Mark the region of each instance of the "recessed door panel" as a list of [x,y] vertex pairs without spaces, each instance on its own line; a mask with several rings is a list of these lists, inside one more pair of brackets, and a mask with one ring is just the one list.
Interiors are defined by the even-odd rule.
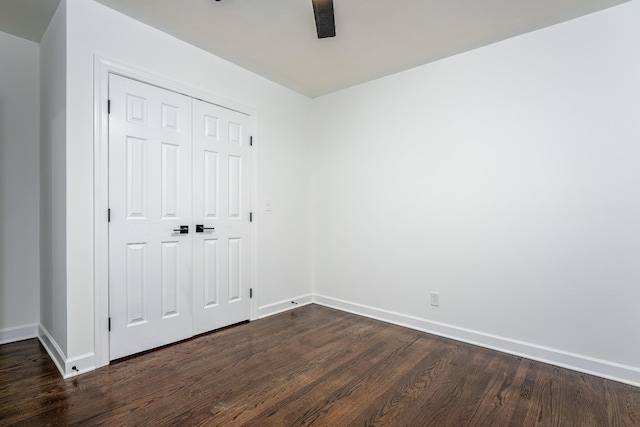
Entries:
[[146,140],[141,138],[127,137],[127,210],[129,218],[144,218],[146,215],[146,189],[146,181],[147,177],[146,168],[147,164],[146,147]]
[[179,107],[174,106],[170,105],[162,104],[161,108],[162,114],[162,128],[171,130],[175,131],[179,131]]
[[214,117],[205,115],[203,118],[204,122],[204,138],[213,138],[218,141],[218,124],[219,122],[217,117]]
[[203,267],[204,271],[204,281],[203,285],[204,289],[204,307],[209,308],[217,305],[218,299],[219,267],[218,256],[218,243],[217,239],[206,239],[204,242],[204,263]]
[[229,144],[233,144],[238,146],[242,145],[242,125],[238,123],[229,122],[229,136],[228,140]]
[[219,179],[218,174],[218,153],[208,150],[204,150],[204,181],[203,185],[204,189],[204,216],[208,219],[216,219],[218,215],[218,193],[219,195],[218,186]]
[[146,244],[126,244],[127,263],[126,267],[127,271],[126,282],[127,302],[127,326],[130,326],[146,322],[146,306],[147,300],[146,296],[147,276]]
[[165,220],[170,218],[175,219],[179,217],[178,212],[178,180],[179,146],[171,144],[162,143],[162,216]]
[[161,247],[162,277],[161,275],[162,293],[162,318],[178,315],[179,306],[178,303],[178,259],[179,241],[163,242]]
[[229,273],[228,288],[228,301],[232,302],[240,299],[242,267],[241,258],[241,239],[237,238],[230,238],[228,241],[228,254],[229,252],[228,261],[229,259],[228,268]]
[[127,116],[127,122],[142,125],[146,125],[147,119],[147,100],[144,98],[130,94],[126,94],[127,110],[126,112]]
[[241,204],[242,200],[242,158],[234,155],[229,155],[228,158],[228,210],[230,219],[238,220],[241,219],[241,214],[242,208]]

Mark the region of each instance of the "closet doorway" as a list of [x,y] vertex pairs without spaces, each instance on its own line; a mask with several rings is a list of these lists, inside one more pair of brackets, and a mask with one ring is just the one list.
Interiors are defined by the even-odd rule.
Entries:
[[246,320],[250,319],[251,189],[251,116],[175,92],[114,74],[109,74],[109,226],[109,287],[110,359],[113,360]]

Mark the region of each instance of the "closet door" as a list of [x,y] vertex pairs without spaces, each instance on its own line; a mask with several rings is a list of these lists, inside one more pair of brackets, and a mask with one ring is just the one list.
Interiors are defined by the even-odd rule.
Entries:
[[111,74],[109,81],[110,114],[109,119],[109,272],[111,332],[110,337],[110,359],[115,359],[177,341],[192,336],[192,248],[193,242],[192,203],[192,99],[167,90]]
[[199,100],[193,100],[193,144],[194,222],[197,228],[193,238],[194,270],[194,335],[250,319],[250,187],[251,177],[250,116]]

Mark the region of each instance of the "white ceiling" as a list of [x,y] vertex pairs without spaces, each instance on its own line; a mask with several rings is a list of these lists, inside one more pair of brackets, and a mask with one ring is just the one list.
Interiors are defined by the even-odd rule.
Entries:
[[[334,0],[337,37],[317,40],[311,0],[94,0],[310,97],[318,96],[453,55],[623,3],[627,0]],[[60,0],[0,0],[0,30],[39,42],[44,30],[43,17],[50,16]]]
[[61,0],[0,0],[0,31],[18,36],[19,37],[39,43],[60,1]]

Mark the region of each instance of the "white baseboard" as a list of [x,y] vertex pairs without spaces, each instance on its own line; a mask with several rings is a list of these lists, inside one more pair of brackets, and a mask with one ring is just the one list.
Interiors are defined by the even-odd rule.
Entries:
[[363,305],[320,295],[313,295],[313,302],[325,306],[421,331],[467,343],[511,354],[565,368],[640,387],[640,369],[638,368],[536,345],[441,323]]
[[38,328],[38,338],[61,374],[66,379],[95,369],[95,358],[94,353],[90,353],[72,358],[67,358],[65,354],[44,326],[40,324]]
[[313,302],[313,294],[308,294],[301,296],[295,298],[282,301],[259,307],[258,310],[258,319],[263,318],[302,306],[310,304]]
[[38,324],[29,324],[31,325],[26,325],[4,329],[0,329],[0,345],[19,341],[34,338],[36,338],[38,334]]
[[95,360],[95,356],[93,352],[67,359],[65,363],[65,372],[64,377],[65,379],[84,373],[95,370],[96,369]]
[[65,373],[64,369],[66,358],[64,353],[56,342],[51,335],[41,323],[38,328],[38,338],[41,343],[58,369],[62,376],[64,377]]

